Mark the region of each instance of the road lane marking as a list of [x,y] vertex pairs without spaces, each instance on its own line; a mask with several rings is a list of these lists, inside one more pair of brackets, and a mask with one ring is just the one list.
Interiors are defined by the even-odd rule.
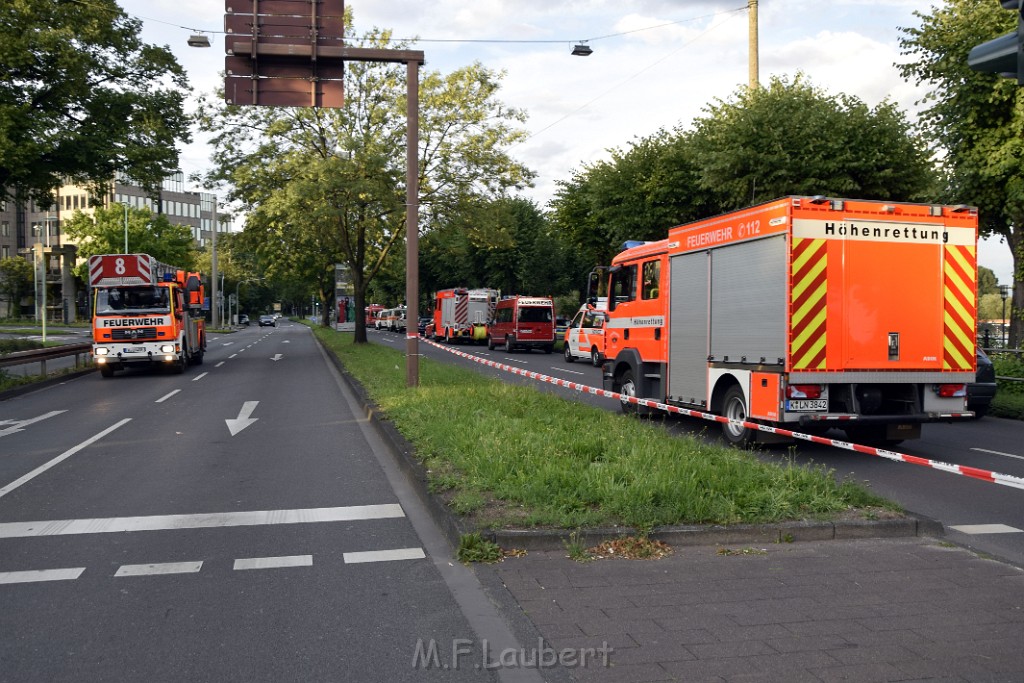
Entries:
[[150,531],[286,524],[318,523],[342,521],[358,521],[405,517],[404,512],[399,504],[385,504],[324,508],[234,512],[109,518],[54,520],[0,523],[0,538],[16,538],[138,531]]
[[578,371],[565,369],[566,368],[560,368],[555,366],[551,366],[550,370],[551,369],[557,372],[563,372],[578,375],[585,375],[586,373]]
[[85,567],[70,568],[39,570],[16,571],[8,572],[0,572],[0,584],[10,584],[68,580],[75,580],[85,571]]
[[163,563],[127,565],[120,566],[114,576],[116,577],[192,573],[200,572],[203,562],[201,561],[193,562]]
[[1,498],[22,485],[51,468],[59,464],[79,451],[97,441],[127,423],[131,421],[131,418],[125,418],[90,438],[71,448],[55,458],[0,489],[0,498]]
[[176,389],[160,398],[155,401],[155,403],[161,403],[167,400],[172,397],[176,394],[180,392],[180,389]]
[[218,363],[213,367],[217,368],[221,367],[225,362],[226,361],[222,361]]
[[1007,453],[991,450],[979,448],[972,448],[969,450],[985,453],[1023,460],[1024,460],[1024,456],[1015,455]]
[[192,381],[194,382],[199,380],[206,376],[209,372],[204,372],[196,376]]
[[233,567],[234,570],[247,570],[312,566],[313,562],[313,555],[297,555],[295,556],[287,556],[252,558],[245,558],[235,559]]
[[0,427],[4,427],[0,431],[0,437],[23,431],[24,427],[32,424],[66,412],[66,410],[58,410],[49,412],[40,416],[23,420],[0,420]]
[[229,359],[231,359],[235,358],[238,354],[237,353],[229,356]]
[[425,554],[422,548],[404,548],[400,549],[373,551],[354,552],[344,553],[343,558],[346,564],[365,563],[374,562],[419,559],[425,558]]
[[231,419],[224,419],[227,425],[231,436],[235,436],[238,433],[260,419],[250,417],[260,401],[246,401],[241,408],[237,418]]
[[1024,530],[1001,524],[977,524],[975,525],[962,525],[950,526],[950,528],[964,533],[973,535],[982,534],[1020,533],[1024,533]]

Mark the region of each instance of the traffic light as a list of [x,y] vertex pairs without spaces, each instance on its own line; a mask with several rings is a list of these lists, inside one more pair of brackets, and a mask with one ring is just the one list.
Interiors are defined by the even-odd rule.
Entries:
[[978,45],[971,49],[968,55],[968,64],[971,69],[985,73],[994,73],[1006,78],[1015,78],[1019,85],[1024,85],[1024,0],[999,0],[1004,9],[1013,10],[1017,15],[1017,27],[1016,31]]

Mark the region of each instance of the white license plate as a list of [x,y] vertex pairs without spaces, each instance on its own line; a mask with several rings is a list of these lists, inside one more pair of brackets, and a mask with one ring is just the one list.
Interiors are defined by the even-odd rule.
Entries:
[[126,347],[123,349],[123,353],[130,354],[141,354],[146,352],[145,347]]
[[815,411],[827,411],[828,405],[827,399],[815,399],[813,400],[791,400],[787,401],[786,410],[792,412]]

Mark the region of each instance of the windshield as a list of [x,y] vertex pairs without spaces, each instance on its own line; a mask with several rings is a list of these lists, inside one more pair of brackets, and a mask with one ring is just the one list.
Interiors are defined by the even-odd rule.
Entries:
[[540,323],[550,323],[552,320],[552,309],[549,307],[530,307],[524,306],[519,308],[519,322]]
[[103,288],[97,289],[95,310],[97,315],[116,313],[170,313],[168,289],[163,287],[151,286],[125,286],[123,287]]

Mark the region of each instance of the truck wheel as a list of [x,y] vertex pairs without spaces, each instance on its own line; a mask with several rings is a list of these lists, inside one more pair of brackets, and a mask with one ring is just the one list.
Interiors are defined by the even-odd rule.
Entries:
[[204,361],[204,350],[200,350],[195,354],[193,355],[191,360],[193,365],[202,365]]
[[[742,390],[739,386],[734,385],[725,394],[723,405],[723,416],[731,420],[748,421],[745,400]],[[753,442],[756,436],[756,432],[749,428],[729,423],[722,423],[723,436],[733,445],[744,446]]]
[[496,346],[492,338],[488,335],[487,340],[487,348],[492,351],[494,350]]
[[177,361],[173,364],[172,372],[175,374],[183,374],[188,363],[188,352],[187,347],[183,345]]
[[594,367],[599,367],[601,364],[601,358],[600,354],[596,348],[592,348],[591,353],[591,362]]
[[[618,392],[624,397],[637,397],[637,388],[632,370],[627,370],[621,376],[619,382],[619,388]],[[621,404],[623,413],[631,415],[638,413],[639,409],[637,405],[622,399]]]
[[553,351],[553,345],[545,345],[543,349],[545,354],[551,354]]
[[564,346],[564,350],[563,351],[565,360],[570,363],[574,362],[575,358],[572,354],[569,346],[567,341]]
[[514,351],[514,347],[512,339],[513,339],[511,335],[507,335],[505,341],[505,345],[507,353],[511,353]]
[[99,370],[102,377],[107,378],[113,377],[114,373],[114,369],[107,364],[99,365]]

